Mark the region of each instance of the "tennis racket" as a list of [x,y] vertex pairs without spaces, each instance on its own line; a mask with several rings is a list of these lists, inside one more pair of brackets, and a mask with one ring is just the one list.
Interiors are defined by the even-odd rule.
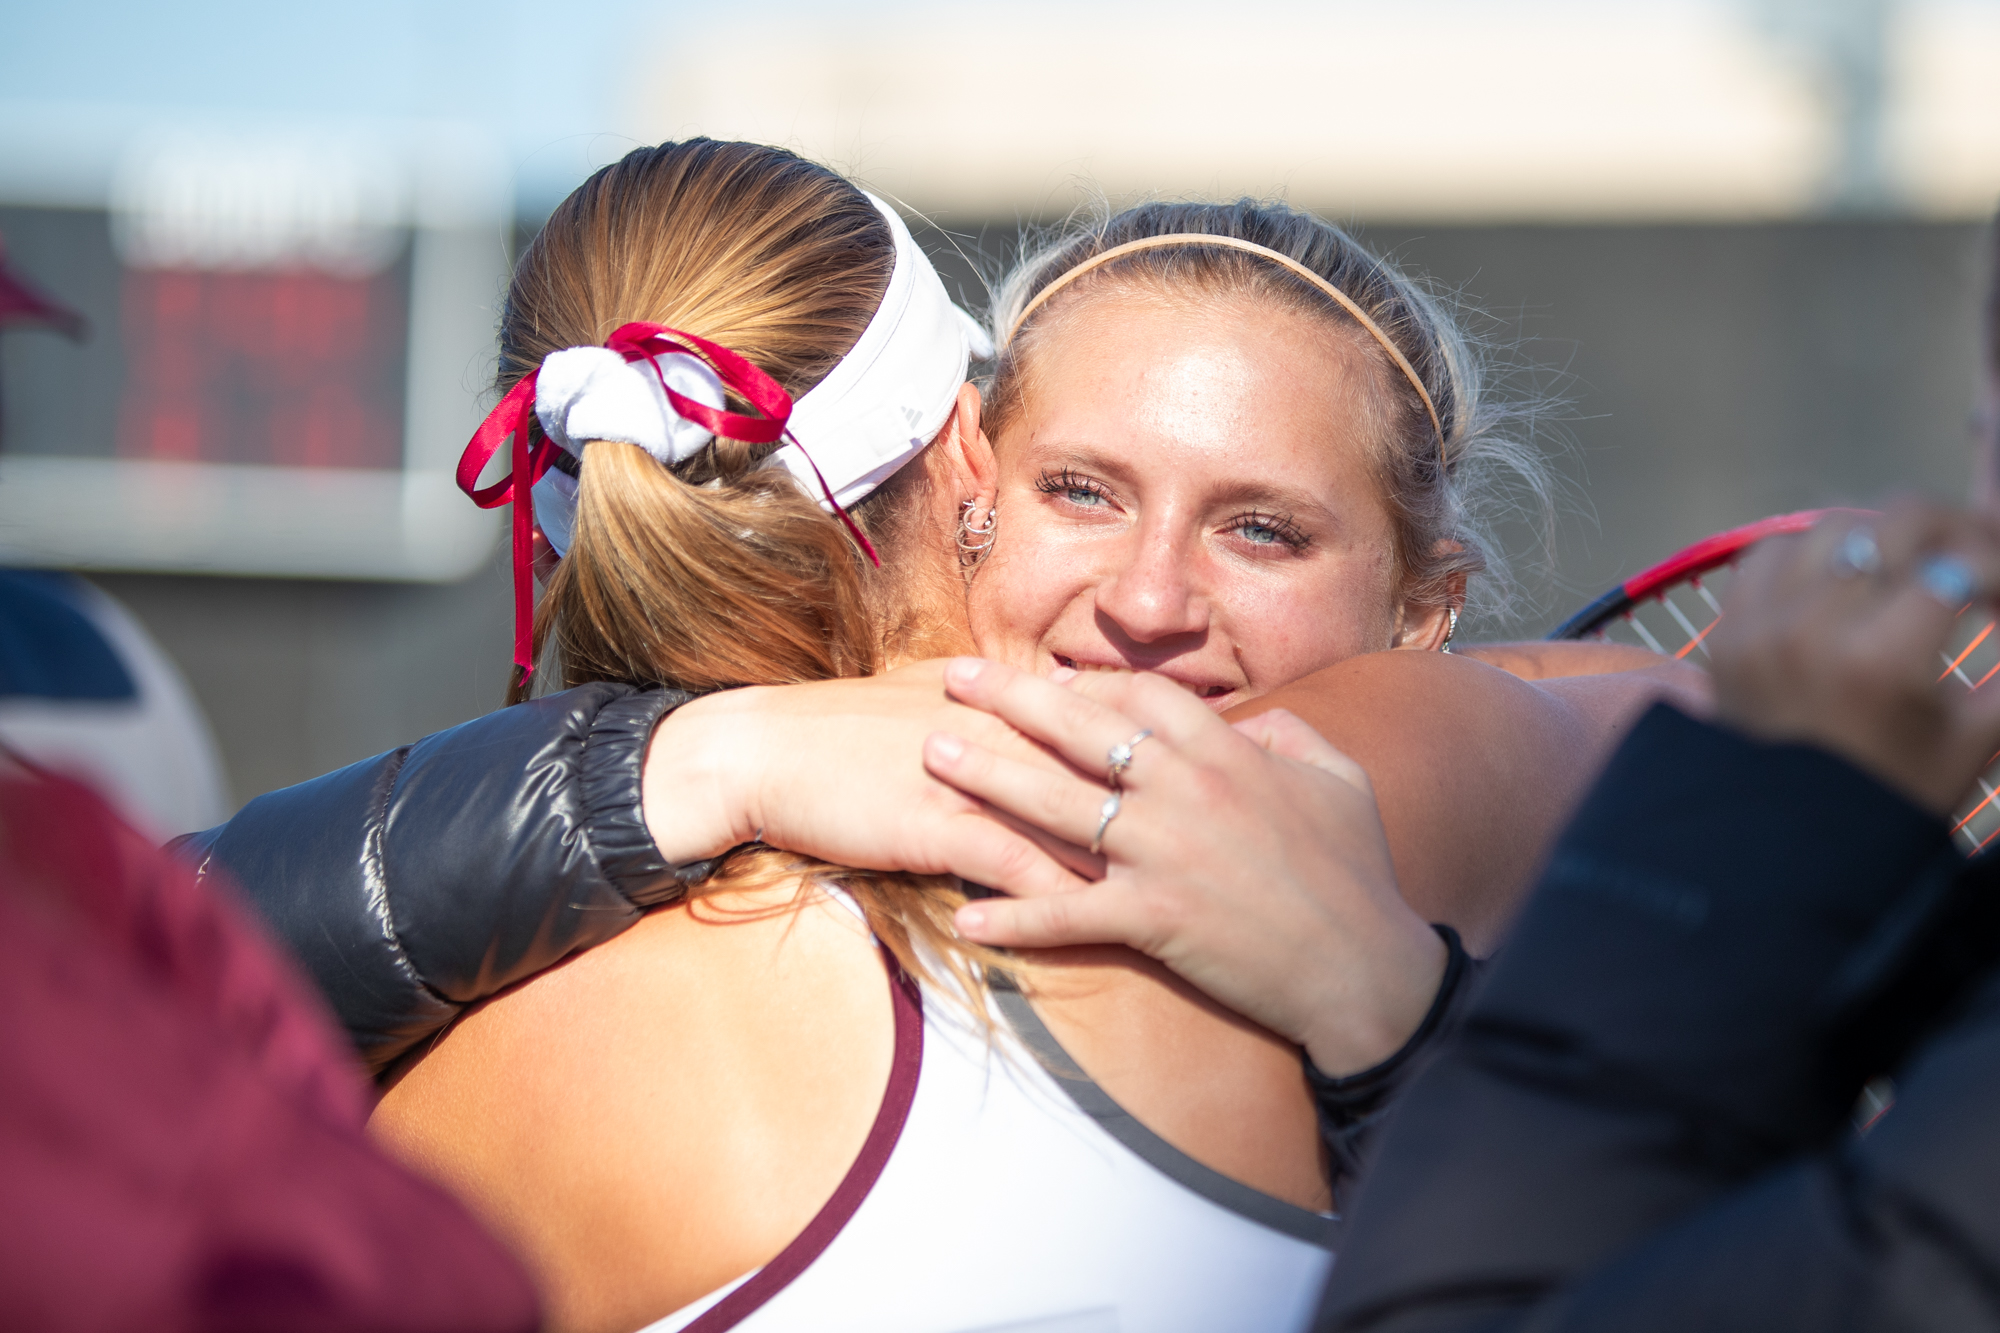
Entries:
[[[1592,601],[1547,636],[1551,640],[1597,639],[1632,644],[1681,660],[1704,661],[1707,657],[1706,640],[1723,616],[1719,593],[1726,587],[1736,561],[1754,544],[1773,535],[1804,532],[1835,510],[1821,509],[1774,516],[1708,537],[1625,581]],[[1979,611],[1962,611],[1941,658],[1939,681],[1954,680],[1967,690],[1977,690],[2000,675],[2000,639],[1992,619]],[[1955,819],[1954,832],[1968,852],[1980,851],[2000,837],[2000,769],[1991,767],[1979,778],[1977,792]]]

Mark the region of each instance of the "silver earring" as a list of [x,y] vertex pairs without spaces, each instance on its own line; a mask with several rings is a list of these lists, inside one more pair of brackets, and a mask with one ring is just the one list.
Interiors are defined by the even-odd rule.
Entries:
[[975,522],[973,517],[977,508],[975,500],[963,500],[961,504],[956,536],[956,542],[961,566],[970,567],[979,563],[993,544],[997,523],[997,506],[988,507],[983,523]]
[[1447,631],[1440,649],[1444,653],[1452,652],[1451,645],[1459,619],[1459,613],[1456,607],[1448,608],[1448,618]]

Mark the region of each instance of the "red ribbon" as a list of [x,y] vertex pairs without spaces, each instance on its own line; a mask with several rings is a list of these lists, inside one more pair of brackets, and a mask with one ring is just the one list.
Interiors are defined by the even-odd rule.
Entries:
[[[630,321],[613,332],[604,345],[631,362],[647,360],[673,410],[722,437],[759,445],[785,439],[793,399],[773,378],[731,349],[706,339],[654,323]],[[559,445],[533,435],[538,368],[518,381],[488,415],[466,446],[456,471],[457,485],[482,509],[511,503],[515,613],[515,661],[524,682],[533,672],[532,488],[552,465]],[[725,386],[763,414],[754,416],[722,410],[683,396],[668,386],[654,357],[671,352],[690,353],[708,362]],[[799,446],[835,513],[874,565],[881,565],[875,549],[837,501],[810,456]],[[501,446],[512,439],[511,473],[489,487],[478,488],[478,477]]]

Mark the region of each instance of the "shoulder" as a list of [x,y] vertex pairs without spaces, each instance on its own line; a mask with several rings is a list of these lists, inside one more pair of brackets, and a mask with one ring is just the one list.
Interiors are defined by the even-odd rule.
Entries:
[[[768,1261],[800,1231],[835,1189],[866,1137],[887,1083],[894,1037],[887,974],[870,936],[851,912],[815,889],[794,905],[794,884],[755,893],[716,893],[651,913],[630,931],[480,1005],[428,1051],[385,1096],[371,1127],[399,1152],[453,1187],[525,1255],[541,1277],[557,1322],[642,1325]],[[642,1252],[673,1258],[635,1276],[629,1256]]]
[[1248,716],[1272,707],[1284,707],[1304,718],[1342,748],[1374,748],[1402,755],[1421,755],[1434,745],[1441,756],[1463,753],[1467,746],[1495,742],[1513,746],[1532,740],[1574,740],[1568,733],[1580,718],[1568,699],[1480,661],[1451,654],[1413,651],[1387,651],[1351,658],[1295,681],[1232,711],[1232,717]]
[[1237,717],[1279,705],[1297,714],[1363,767],[1370,776],[1404,895],[1421,914],[1457,927],[1477,953],[1491,946],[1528,884],[1546,846],[1566,819],[1614,734],[1609,724],[1544,689],[1480,662],[1435,652],[1391,651],[1349,659],[1231,711]]
[[757,1067],[771,1062],[746,1058],[749,1052],[789,1047],[809,1032],[851,1042],[854,1034],[833,1031],[879,989],[884,1020],[888,1013],[882,965],[862,923],[823,892],[785,887],[748,892],[717,892],[649,913],[630,930],[498,995],[469,1012],[384,1099],[384,1112],[415,1111],[430,1098],[424,1089],[469,1084],[508,1089],[518,1115],[559,1114],[588,1088],[608,1094],[677,1098],[688,1087],[712,1098],[722,1065]]

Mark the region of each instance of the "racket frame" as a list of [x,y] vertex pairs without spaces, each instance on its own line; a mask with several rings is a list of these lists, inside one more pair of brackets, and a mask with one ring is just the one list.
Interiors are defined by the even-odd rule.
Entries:
[[[1699,575],[1732,563],[1756,543],[1772,536],[1805,532],[1830,515],[1847,513],[1861,515],[1872,511],[1824,508],[1772,516],[1706,537],[1598,596],[1544,637],[1549,641],[1578,640],[1590,636],[1651,598],[1660,598],[1679,619],[1679,609],[1663,597],[1667,591],[1683,583],[1692,583],[1699,589]],[[1686,626],[1693,642],[1699,642],[1708,630],[1697,631]]]

